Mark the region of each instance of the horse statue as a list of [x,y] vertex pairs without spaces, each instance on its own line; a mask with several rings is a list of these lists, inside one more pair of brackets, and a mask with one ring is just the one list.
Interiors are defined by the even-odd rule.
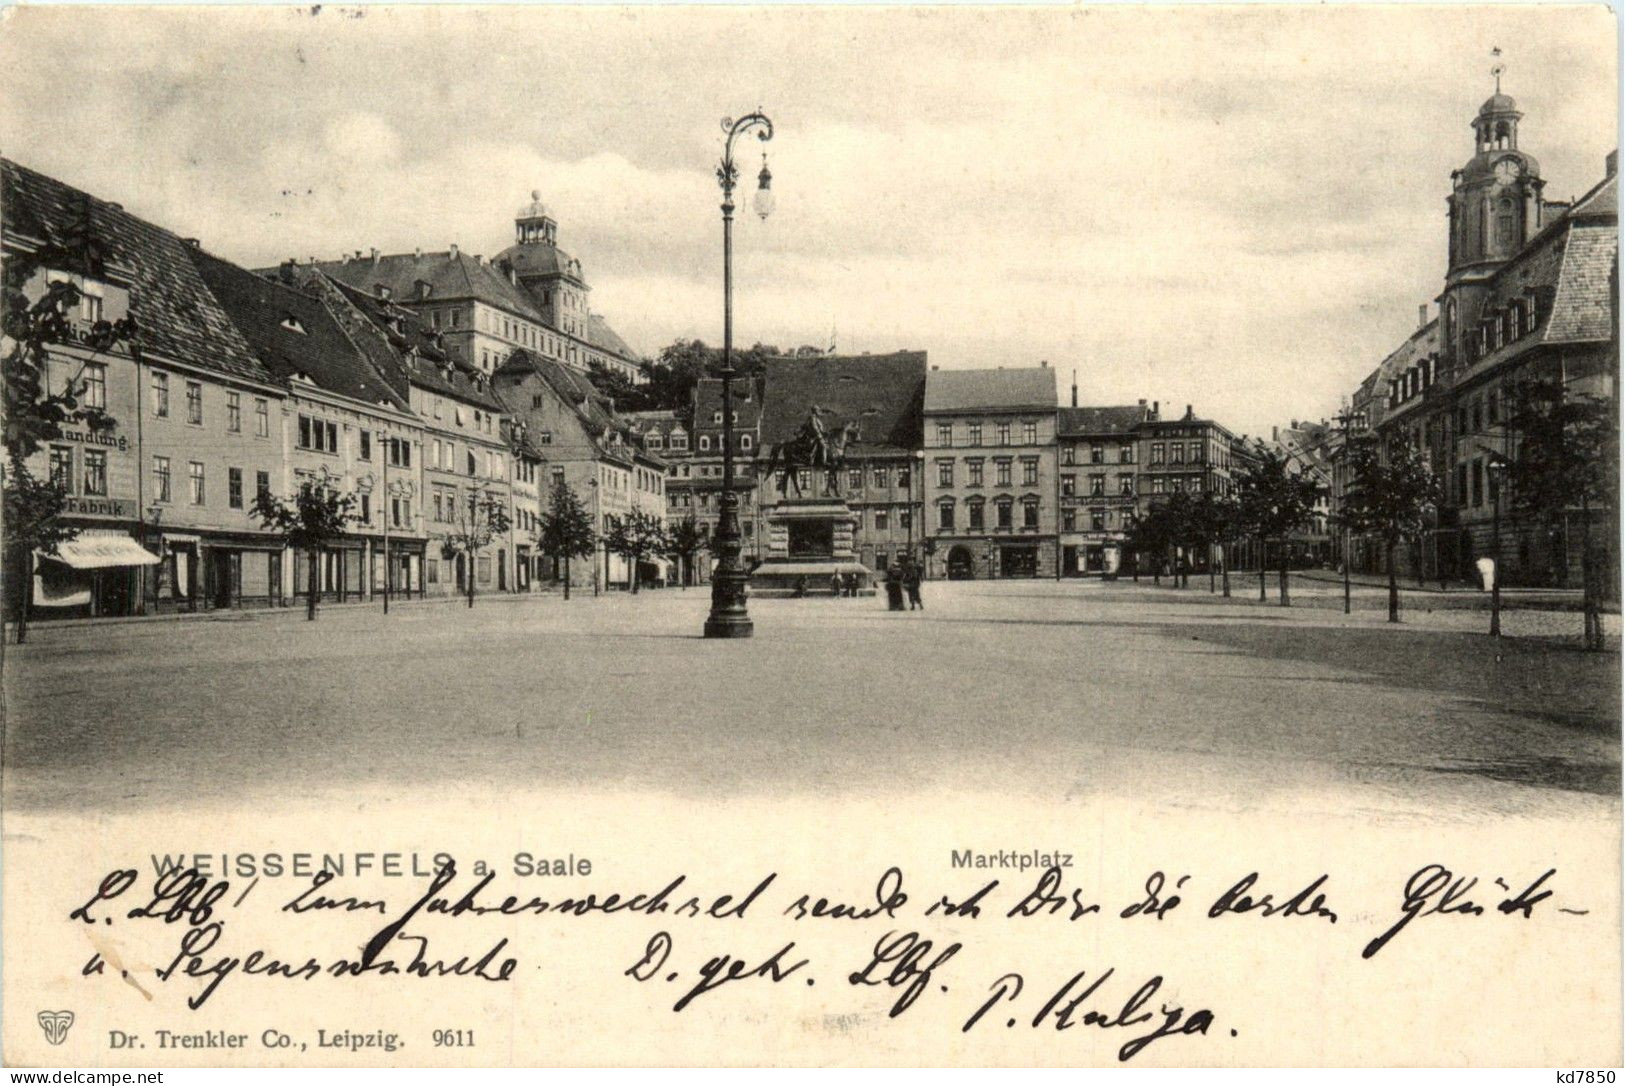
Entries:
[[778,488],[781,499],[788,496],[788,489],[793,486],[797,497],[804,496],[799,477],[800,469],[822,470],[825,474],[825,483],[822,496],[840,496],[840,470],[844,463],[846,447],[859,438],[859,426],[854,422],[848,422],[833,433],[826,432],[820,417],[823,410],[815,405],[810,412],[808,420],[794,438],[775,447],[764,468],[765,473],[781,472]]

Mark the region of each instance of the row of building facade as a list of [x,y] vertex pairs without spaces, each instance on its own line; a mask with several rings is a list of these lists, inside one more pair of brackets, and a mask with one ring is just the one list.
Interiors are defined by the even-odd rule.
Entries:
[[[53,347],[45,378],[54,391],[73,384],[87,406],[104,410],[116,424],[108,431],[69,428],[39,452],[30,470],[59,482],[67,493],[64,521],[80,535],[34,563],[33,599],[37,616],[116,615],[288,603],[310,592],[307,569],[252,512],[257,493],[291,494],[306,480],[324,479],[355,498],[355,520],[344,539],[323,550],[316,573],[322,595],[335,599],[370,598],[386,588],[411,596],[526,591],[554,575],[554,563],[537,550],[533,534],[552,484],[568,481],[582,496],[601,531],[633,508],[664,516],[666,463],[648,453],[584,374],[593,361],[629,375],[638,372],[631,352],[588,307],[579,262],[557,249],[554,221],[533,201],[516,219],[516,243],[493,262],[448,252],[283,265],[254,272],[210,254],[200,244],[20,164],[0,160],[6,259],[42,252],[77,254],[40,268],[26,290],[36,297],[52,279],[70,279],[79,289],[78,331],[131,315],[139,330],[133,340],[102,351],[71,342]],[[497,501],[507,510],[510,527],[473,553],[456,546],[473,502]],[[632,574],[620,557],[603,552],[576,572],[582,583],[626,581]]]

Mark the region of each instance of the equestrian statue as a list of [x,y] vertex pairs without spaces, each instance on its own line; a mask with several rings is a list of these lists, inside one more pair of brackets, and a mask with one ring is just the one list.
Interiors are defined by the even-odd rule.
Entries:
[[832,434],[827,429],[823,416],[832,413],[814,403],[810,408],[808,417],[794,438],[775,446],[764,470],[769,474],[779,472],[778,490],[781,498],[786,498],[789,487],[794,486],[798,498],[804,496],[798,473],[803,469],[824,471],[825,483],[822,496],[840,496],[840,471],[844,463],[846,446],[859,438],[859,426],[853,422],[848,422]]

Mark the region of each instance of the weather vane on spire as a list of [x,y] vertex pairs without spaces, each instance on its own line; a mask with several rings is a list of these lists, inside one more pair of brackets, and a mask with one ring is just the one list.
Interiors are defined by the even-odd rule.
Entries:
[[1506,64],[1499,59],[1503,52],[1498,46],[1491,49],[1491,56],[1496,59],[1490,71],[1495,80],[1495,94],[1501,94],[1501,78],[1506,70]]

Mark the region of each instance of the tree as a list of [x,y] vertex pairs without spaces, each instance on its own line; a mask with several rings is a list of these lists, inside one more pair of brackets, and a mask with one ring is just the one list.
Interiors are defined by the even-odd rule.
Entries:
[[475,570],[479,552],[491,544],[496,538],[509,530],[511,521],[506,498],[492,489],[488,483],[476,482],[471,487],[465,501],[454,506],[451,530],[444,539],[442,546],[444,555],[449,559],[460,555],[465,558],[465,583],[468,607],[474,607],[476,577]]
[[1136,557],[1136,580],[1139,572],[1138,556],[1148,554],[1152,556],[1152,572],[1154,584],[1160,585],[1163,558],[1174,537],[1174,526],[1165,502],[1159,502],[1135,519],[1129,534],[1129,544]]
[[[1585,648],[1595,651],[1603,647],[1600,610],[1601,586],[1600,563],[1595,552],[1591,523],[1593,509],[1612,513],[1618,490],[1619,447],[1617,421],[1612,405],[1602,398],[1569,393],[1559,379],[1537,376],[1516,385],[1508,427],[1517,438],[1516,451],[1506,466],[1514,514],[1542,525],[1554,539],[1561,534],[1569,512],[1580,509],[1582,589]],[[1566,566],[1566,553],[1560,559]]]
[[1399,594],[1394,555],[1399,542],[1425,532],[1428,519],[1440,499],[1439,483],[1417,450],[1407,442],[1391,442],[1385,450],[1377,438],[1368,435],[1351,441],[1348,453],[1349,480],[1345,496],[1343,516],[1351,531],[1373,533],[1383,540],[1388,574],[1388,622],[1399,622]]
[[1204,491],[1188,504],[1188,530],[1191,537],[1207,551],[1210,592],[1214,591],[1215,574],[1213,556],[1214,546],[1220,547],[1221,559],[1219,563],[1223,570],[1223,596],[1230,597],[1228,561],[1224,559],[1223,548],[1235,535],[1239,514],[1238,503],[1232,498],[1221,495],[1210,489]]
[[640,510],[633,510],[612,520],[605,537],[606,547],[613,553],[620,555],[628,560],[630,589],[635,595],[639,589],[639,564],[645,556],[664,553],[669,546],[662,518]]
[[285,544],[307,555],[307,621],[315,621],[321,586],[319,562],[322,549],[342,537],[347,527],[355,518],[355,496],[338,492],[335,479],[324,470],[320,475],[302,482],[294,495],[286,499],[278,497],[266,490],[257,494],[251,510],[265,528],[280,535]]
[[[87,207],[55,237],[28,254],[8,253],[0,283],[0,350],[3,355],[5,475],[4,490],[6,568],[11,571],[6,609],[15,616],[17,643],[25,642],[33,596],[33,554],[53,555],[58,545],[77,537],[77,529],[61,524],[67,491],[61,480],[39,478],[26,468],[25,461],[62,434],[64,425],[75,425],[97,434],[115,429],[115,422],[101,407],[85,403],[84,364],[123,343],[134,357],[139,357],[136,321],[129,316],[114,322],[99,319],[86,328],[72,316],[83,295],[72,281],[45,281],[45,271],[99,277],[104,273],[102,245],[93,232]],[[65,346],[88,350],[88,356],[61,354],[70,372],[55,391],[50,386],[52,348]]]
[[681,584],[685,587],[692,581],[694,559],[707,546],[707,537],[693,515],[689,514],[682,520],[671,526],[667,533],[667,554],[679,564]]
[[1267,542],[1278,540],[1280,606],[1290,606],[1288,582],[1289,548],[1285,545],[1287,536],[1302,525],[1311,513],[1321,488],[1312,478],[1292,471],[1289,459],[1285,454],[1260,443],[1250,452],[1250,456],[1236,476],[1238,506],[1244,531],[1258,540],[1260,552],[1260,600],[1265,599],[1265,558]]
[[539,518],[534,540],[545,553],[564,562],[564,599],[570,599],[570,566],[572,559],[586,557],[594,553],[597,543],[592,516],[571,487],[561,481],[554,486],[547,510]]

